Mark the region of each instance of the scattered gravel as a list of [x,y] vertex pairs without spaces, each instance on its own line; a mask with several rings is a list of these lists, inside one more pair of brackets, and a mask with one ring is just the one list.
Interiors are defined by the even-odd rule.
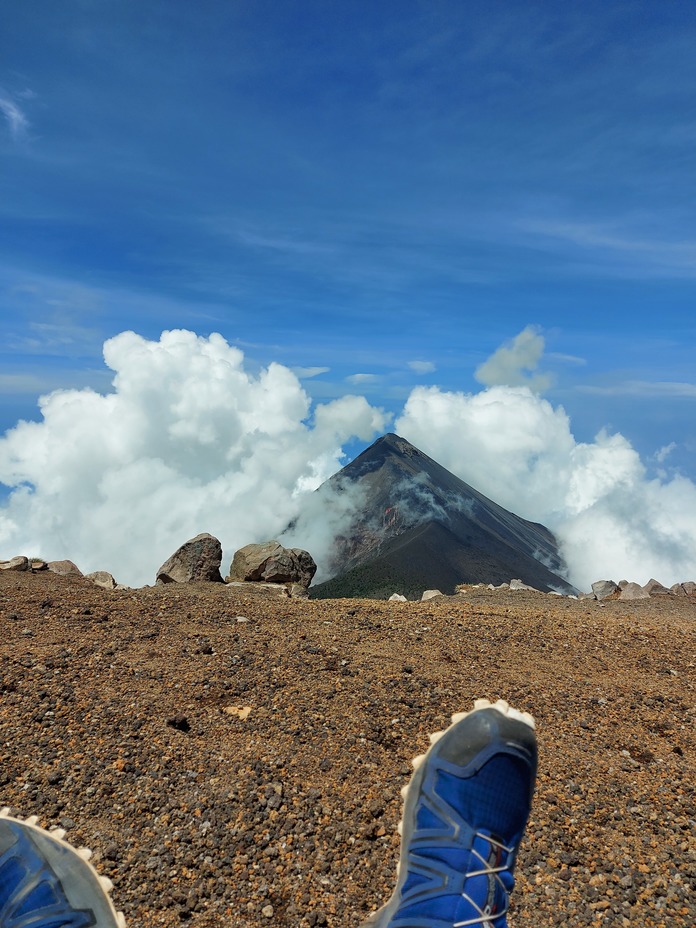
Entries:
[[79,579],[1,572],[0,577],[0,736],[3,746],[0,799],[18,815],[38,814],[43,824],[68,827],[71,842],[93,847],[96,867],[114,881],[114,898],[132,926],[271,926],[355,926],[391,894],[398,848],[399,790],[410,774],[410,757],[426,749],[428,733],[446,726],[451,712],[469,708],[475,696],[502,697],[534,714],[538,722],[541,768],[535,804],[519,862],[510,926],[627,926],[685,928],[696,923],[695,599],[665,597],[631,603],[576,601],[524,592],[478,591],[421,603],[261,600],[219,584],[170,585],[134,591],[106,591]]

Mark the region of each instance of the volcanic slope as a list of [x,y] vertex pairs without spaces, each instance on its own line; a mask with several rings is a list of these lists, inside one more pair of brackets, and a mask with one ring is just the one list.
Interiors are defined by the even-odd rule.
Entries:
[[542,525],[522,519],[484,496],[405,440],[392,433],[382,437],[316,491],[326,495],[328,507],[333,496],[353,492],[361,502],[350,526],[336,541],[336,549],[330,570],[334,577],[311,588],[312,598],[355,597],[386,598],[395,591],[412,598],[419,598],[425,589],[434,588],[452,594],[457,583],[502,583],[517,578],[540,590],[574,592],[572,587],[563,577],[564,565],[553,534]]
[[428,734],[446,727],[452,712],[471,708],[474,697],[503,698],[537,717],[541,768],[529,826],[518,859],[510,928],[692,928],[696,921],[696,679],[696,609],[693,598],[665,596],[633,603],[580,601],[543,594],[479,590],[422,603],[363,600],[263,600],[220,583],[174,584],[140,590],[106,592],[84,580],[1,571],[0,576],[0,743],[0,802],[22,817],[37,813],[43,825],[67,827],[69,841],[93,848],[96,868],[114,882],[113,898],[132,928],[354,928],[389,896],[395,879],[401,789],[412,771],[409,760],[428,748]]

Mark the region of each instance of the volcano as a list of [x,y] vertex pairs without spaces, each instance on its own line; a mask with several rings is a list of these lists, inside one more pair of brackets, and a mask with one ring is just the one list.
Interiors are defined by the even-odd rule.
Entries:
[[545,526],[523,519],[490,500],[401,437],[390,433],[379,439],[316,491],[326,496],[327,507],[347,493],[357,500],[349,526],[337,537],[329,573],[332,578],[310,589],[311,598],[363,597],[383,599],[396,592],[418,599],[424,590],[432,588],[451,594],[459,583],[491,583],[496,585],[517,578],[541,591],[575,592],[564,576],[565,566],[553,534]]

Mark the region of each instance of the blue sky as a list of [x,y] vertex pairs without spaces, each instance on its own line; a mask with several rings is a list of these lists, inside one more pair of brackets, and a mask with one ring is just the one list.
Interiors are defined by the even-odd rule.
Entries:
[[545,335],[543,369],[553,377],[545,396],[568,411],[577,440],[589,440],[603,427],[625,434],[650,468],[661,448],[660,465],[696,478],[696,368],[694,364],[696,273],[696,12],[690,5],[654,3],[373,2],[229,2],[70,0],[21,0],[4,13],[0,47],[0,434],[21,418],[38,418],[37,396],[51,389],[89,386],[108,392],[112,375],[102,363],[102,342],[128,328],[150,339],[173,327],[220,334],[243,350],[252,369],[276,361],[314,375],[303,384],[317,402],[356,392],[396,413],[416,384],[436,384],[444,390],[477,391],[474,370],[502,343],[532,323]]

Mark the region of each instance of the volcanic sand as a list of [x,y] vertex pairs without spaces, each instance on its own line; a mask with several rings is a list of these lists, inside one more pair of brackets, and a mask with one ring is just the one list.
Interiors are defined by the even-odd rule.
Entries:
[[18,815],[38,814],[43,825],[67,827],[70,841],[92,847],[97,870],[114,880],[114,900],[132,926],[355,926],[391,894],[398,851],[399,789],[411,775],[410,758],[428,748],[428,733],[446,727],[451,713],[471,708],[474,697],[503,698],[536,716],[540,751],[540,773],[532,815],[518,861],[510,926],[685,926],[696,923],[696,650],[696,600],[666,595],[632,603],[580,601],[529,592],[505,593],[478,589],[421,603],[350,600],[301,601],[264,598],[220,584],[173,585],[114,592],[47,573],[0,572],[0,735],[3,746],[0,801]]

